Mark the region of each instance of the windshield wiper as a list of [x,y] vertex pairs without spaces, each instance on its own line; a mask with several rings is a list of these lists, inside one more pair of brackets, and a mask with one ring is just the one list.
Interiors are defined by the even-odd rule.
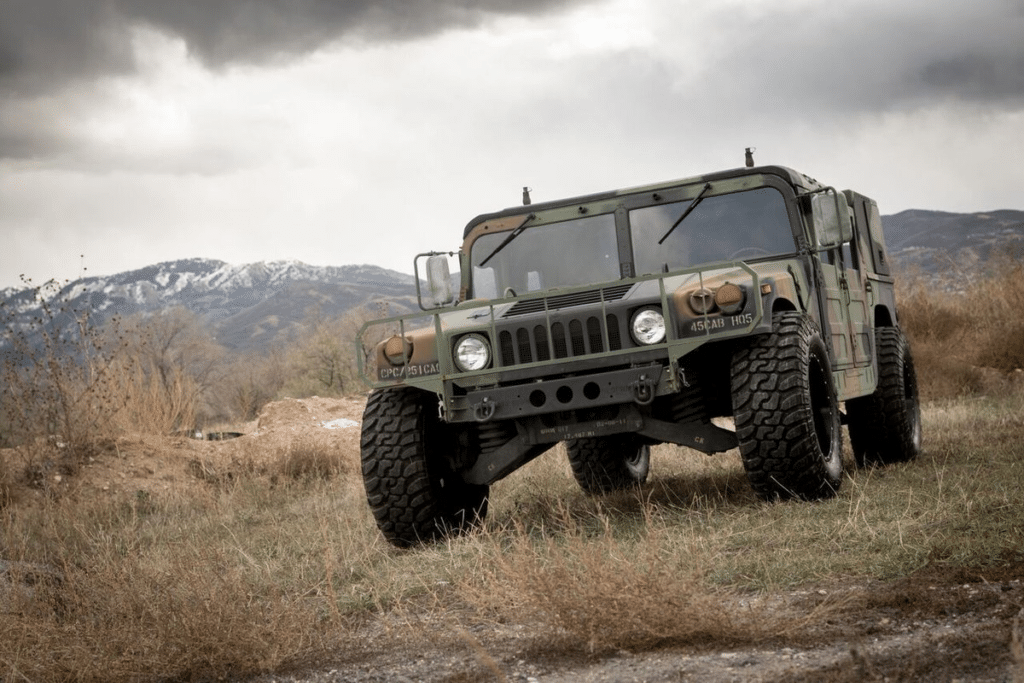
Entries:
[[658,244],[661,245],[702,200],[706,192],[711,189],[711,184],[707,183],[687,207],[682,214],[673,224],[667,232],[659,239]]
[[534,213],[530,213],[508,236],[480,263],[478,267],[484,267],[491,258],[492,258],[505,248],[508,244],[523,232],[527,223],[536,217]]

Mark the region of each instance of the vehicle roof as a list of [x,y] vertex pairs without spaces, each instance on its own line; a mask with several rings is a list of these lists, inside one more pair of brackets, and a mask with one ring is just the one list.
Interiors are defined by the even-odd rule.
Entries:
[[510,207],[500,211],[478,215],[469,222],[464,231],[464,238],[468,236],[473,227],[484,221],[562,206],[580,204],[612,198],[618,196],[656,191],[671,187],[726,179],[750,175],[771,174],[779,176],[788,183],[807,191],[819,189],[824,186],[813,178],[785,166],[770,165],[749,168],[744,167],[658,183],[565,198],[535,204]]

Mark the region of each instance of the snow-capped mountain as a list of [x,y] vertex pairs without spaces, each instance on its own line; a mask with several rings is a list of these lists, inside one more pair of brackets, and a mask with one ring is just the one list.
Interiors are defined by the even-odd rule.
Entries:
[[[313,266],[297,261],[276,261],[234,265],[216,260],[196,258],[159,263],[141,269],[103,277],[87,277],[50,288],[51,300],[78,311],[88,311],[95,322],[181,306],[195,313],[213,329],[219,342],[236,350],[267,348],[272,343],[285,341],[301,322],[314,312],[326,318],[335,317],[362,306],[384,306],[391,313],[402,313],[415,307],[415,282],[413,276],[369,265],[330,267]],[[0,298],[14,325],[38,312],[40,303],[33,289],[0,291]]]
[[[414,276],[369,265],[318,267],[295,261],[274,261],[235,265],[216,260],[197,258],[165,262],[106,277],[89,277],[58,285],[59,292],[51,299],[78,311],[88,311],[96,323],[116,315],[125,316],[181,306],[197,314],[213,330],[220,343],[234,350],[265,349],[275,343],[285,343],[313,311],[323,318],[334,318],[360,307],[370,307],[372,314],[397,314],[417,310]],[[967,279],[993,254],[1016,249],[1017,259],[1024,248],[1024,211],[1006,210],[968,214],[910,210],[882,218],[890,255],[898,274],[914,269],[939,280],[962,271]],[[31,317],[39,315],[39,300],[32,289],[0,288],[0,322],[10,329],[29,329]]]

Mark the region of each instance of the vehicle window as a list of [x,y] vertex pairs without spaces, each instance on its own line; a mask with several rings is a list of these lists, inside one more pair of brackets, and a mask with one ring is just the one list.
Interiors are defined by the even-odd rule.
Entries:
[[636,270],[638,275],[658,273],[704,263],[733,260],[749,260],[793,252],[795,248],[793,235],[782,194],[773,188],[760,188],[755,190],[703,198],[660,245],[660,241],[690,204],[691,200],[641,208],[629,211],[629,217]]
[[[528,226],[495,254],[496,249],[509,237],[509,232],[489,234],[477,239],[472,246],[471,261],[473,268],[473,297],[496,298],[511,288],[516,295],[553,288],[578,286],[620,279],[620,270],[613,214],[604,214],[544,225]],[[479,264],[491,256],[483,268]]]

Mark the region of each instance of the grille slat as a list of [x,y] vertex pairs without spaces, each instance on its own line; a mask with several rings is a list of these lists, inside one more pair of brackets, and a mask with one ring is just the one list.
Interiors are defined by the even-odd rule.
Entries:
[[565,315],[561,309],[619,301],[634,287],[632,283],[592,290],[519,301],[500,317],[507,319],[530,314],[547,313],[543,322],[534,322],[529,326],[503,328],[498,335],[498,356],[503,367],[568,358],[578,358],[606,351],[621,350],[624,331],[616,314],[606,314],[603,321],[600,314]]
[[536,344],[536,353],[538,361],[544,361],[552,359],[549,347],[547,333],[543,325],[538,325],[534,327],[534,337]]
[[591,353],[598,353],[603,351],[603,340],[600,322],[598,318],[594,317],[587,318],[587,334]]
[[600,316],[562,319],[551,324],[550,337],[553,348],[549,348],[549,332],[542,323],[530,328],[522,327],[511,330],[503,330],[499,335],[499,352],[504,367],[537,361],[583,357],[608,350],[613,351],[622,349],[623,332],[618,315],[608,314],[605,320],[607,327],[607,349],[605,345],[605,332],[602,328]]
[[554,348],[554,357],[560,359],[568,356],[568,352],[563,323],[557,322],[551,326],[552,340]]
[[532,362],[533,357],[532,346],[530,342],[528,331],[524,328],[519,328],[516,333],[518,345],[518,357],[520,363],[527,363]]

